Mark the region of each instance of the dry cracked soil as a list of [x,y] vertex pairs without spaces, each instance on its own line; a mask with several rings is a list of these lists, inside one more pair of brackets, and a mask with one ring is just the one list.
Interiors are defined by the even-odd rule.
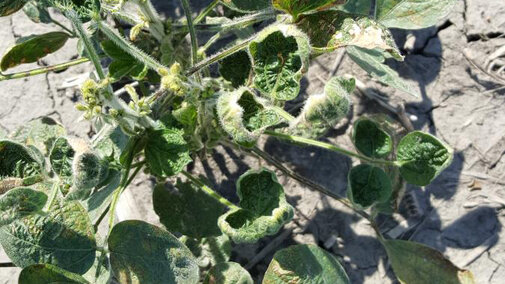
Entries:
[[[363,83],[362,92],[355,92],[352,112],[322,140],[352,148],[349,136],[353,120],[362,115],[385,113],[402,122],[404,126],[429,132],[444,140],[455,149],[454,162],[432,184],[424,188],[409,186],[400,207],[400,214],[385,219],[380,229],[390,237],[413,240],[436,248],[457,265],[472,271],[478,283],[505,283],[505,215],[505,72],[499,74],[499,66],[505,64],[505,56],[493,59],[493,53],[505,45],[505,0],[466,0],[460,1],[449,18],[437,26],[416,31],[393,30],[395,39],[405,56],[405,62],[387,62],[406,80],[418,89],[423,96],[415,98],[375,82],[341,51],[316,58],[303,82],[303,91],[291,108],[296,109],[307,96],[321,91],[325,82],[332,74],[357,76]],[[231,260],[246,265],[258,284],[275,250],[297,243],[315,243],[337,255],[354,283],[397,283],[384,251],[367,222],[333,200],[309,189],[277,172],[291,202],[297,209],[295,219],[276,235],[264,239],[253,245],[236,245]],[[89,75],[92,66],[84,64],[62,72],[0,82],[0,131],[8,132],[34,118],[49,115],[61,121],[73,136],[87,138],[93,133],[89,122],[78,120],[81,114],[73,107],[81,98],[76,85]],[[298,173],[340,194],[345,194],[347,172],[356,162],[346,157],[311,147],[301,148],[264,138],[262,147]],[[246,170],[268,165],[224,147],[219,147],[205,160],[196,162],[193,171],[206,176],[219,192],[236,202],[235,181]],[[153,181],[146,176],[138,177],[122,199],[118,219],[142,219],[155,224],[160,223],[153,211],[151,198]],[[0,19],[0,52],[4,51],[20,37],[55,30],[54,25],[33,25],[22,12]],[[76,41],[71,41],[64,49],[33,64],[18,67],[15,71],[63,62],[76,57]],[[156,6],[168,14],[181,16],[181,10],[174,0],[155,1]],[[18,268],[0,268],[0,283],[17,283]],[[195,7],[204,7],[208,1],[191,1]],[[0,263],[9,261],[0,250]],[[497,68],[485,69],[490,62],[495,63]]]

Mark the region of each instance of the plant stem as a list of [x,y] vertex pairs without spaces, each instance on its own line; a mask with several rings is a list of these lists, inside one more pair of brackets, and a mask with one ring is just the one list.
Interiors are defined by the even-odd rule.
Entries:
[[86,62],[90,62],[88,58],[80,58],[71,61],[59,64],[44,67],[20,72],[9,74],[0,74],[0,81],[6,80],[17,79],[33,76],[42,74],[47,73],[53,71],[58,71],[66,69],[69,67],[81,64]]
[[160,19],[160,17],[156,10],[154,8],[150,0],[141,0],[143,1],[138,1],[139,6],[144,15],[148,18],[149,22],[149,29],[155,38],[160,42],[162,41],[162,40],[165,36],[165,28],[163,23]]
[[210,196],[217,200],[217,201],[233,210],[239,209],[239,207],[235,205],[231,202],[225,198],[223,197],[212,189],[204,184],[204,183],[197,178],[193,176],[189,173],[185,171],[180,172],[185,176],[192,182],[204,191]]
[[290,114],[280,107],[275,106],[271,108],[278,114],[289,122],[295,119],[295,117],[294,117]]
[[219,3],[219,0],[215,0],[209,4],[195,19],[194,22],[196,24],[200,23]]
[[55,24],[71,34],[73,37],[77,37],[76,36],[75,32],[71,30],[58,21],[52,18],[51,17],[51,22]]
[[[191,9],[188,0],[181,0],[182,5],[186,16],[187,22],[188,27],[191,40],[191,49],[192,53],[191,60],[191,65],[193,66],[197,63],[198,59],[198,41],[195,30],[191,13]],[[196,81],[201,84],[201,77],[198,71],[195,74]]]

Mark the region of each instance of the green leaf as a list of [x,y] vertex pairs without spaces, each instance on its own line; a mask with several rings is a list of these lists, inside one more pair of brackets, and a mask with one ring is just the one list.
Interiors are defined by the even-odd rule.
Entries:
[[325,134],[330,129],[336,125],[340,120],[346,116],[349,111],[351,104],[350,95],[353,91],[355,87],[355,82],[353,78],[348,80],[334,76],[326,85],[323,94],[310,95],[306,101],[303,109],[299,116],[290,123],[289,132],[291,134],[315,139]]
[[214,266],[219,263],[226,262],[229,260],[232,252],[231,242],[228,236],[224,234],[217,237],[212,237],[199,239],[189,238],[185,236],[180,238],[181,242],[189,248],[194,256],[196,257],[198,265],[202,268],[206,268],[210,266]]
[[226,207],[200,189],[190,183],[184,183],[178,180],[175,187],[168,187],[161,183],[156,186],[153,193],[153,202],[154,210],[160,218],[160,222],[171,232],[179,232],[187,236],[199,239],[205,237],[218,236],[222,234],[217,225],[218,217],[223,214],[225,208]]
[[0,1],[0,17],[11,15],[19,10],[24,6],[27,1],[28,0],[4,0]]
[[265,96],[271,99],[276,100],[285,101],[293,99],[297,96],[300,90],[300,81],[303,75],[308,69],[309,63],[310,47],[308,37],[294,26],[288,25],[276,25],[261,32],[256,39],[249,44],[249,52],[253,61],[253,69],[255,74],[254,81],[255,87]]
[[41,117],[41,118],[33,120],[25,124],[19,128],[9,135],[10,139],[20,143],[28,145],[32,145],[41,150],[43,154],[47,156],[51,150],[53,146],[54,141],[59,137],[66,135],[66,131],[64,127],[52,118],[48,117]]
[[439,252],[433,249],[421,244],[413,242],[401,240],[383,240],[382,243],[385,248],[394,271],[398,279],[401,283],[416,284],[434,283],[455,284],[471,284],[476,283],[472,273],[467,270],[462,270],[454,265]]
[[368,157],[375,158],[383,158],[389,155],[393,148],[393,140],[391,136],[377,123],[373,120],[366,118],[359,118],[354,124],[352,135],[352,139],[355,146],[358,151]]
[[145,153],[146,161],[152,173],[158,176],[172,176],[181,172],[192,160],[189,153],[189,148],[187,143],[184,139],[184,131],[176,128],[161,128],[163,129],[150,130],[148,131],[147,144],[145,148]]
[[51,208],[47,214],[39,215],[31,215],[15,221],[8,225],[0,227],[0,241],[6,253],[15,265],[23,268],[34,264],[45,263],[56,265],[63,269],[67,270],[74,273],[83,274],[91,267],[95,259],[96,245],[93,228],[87,214],[80,204],[76,202],[68,202],[61,206],[57,203]]
[[383,83],[412,95],[415,97],[420,97],[419,91],[414,89],[414,87],[402,79],[395,70],[384,64],[385,58],[383,52],[379,50],[371,50],[353,46],[348,46],[346,50],[351,59],[367,72],[374,78]]
[[81,284],[89,284],[89,282],[81,276],[77,274],[70,272],[56,266],[49,264],[36,264],[27,267],[22,270],[19,276],[18,281],[19,284],[51,284],[58,283]]
[[91,283],[98,284],[107,284],[112,282],[111,279],[112,275],[110,270],[109,272],[109,261],[108,257],[102,257],[103,255],[101,256],[96,258],[94,263],[92,267],[83,275],[84,278]]
[[124,221],[114,226],[108,240],[108,244],[110,252],[110,261],[113,272],[120,283],[138,284],[149,283],[190,284],[198,283],[199,277],[199,270],[194,257],[189,250],[175,237],[170,233],[157,227],[142,221],[131,220]]
[[371,9],[371,1],[373,0],[351,0],[353,1],[349,1],[344,5],[337,7],[337,9],[351,14],[356,14],[364,16],[368,16]]
[[[90,192],[91,189],[98,185],[105,180],[108,174],[108,169],[103,163],[97,155],[92,152],[85,152],[78,155],[74,158],[73,165],[73,185],[77,191],[85,191]],[[87,198],[86,194],[83,195]]]
[[294,19],[297,20],[299,15],[306,14],[315,11],[320,11],[325,10],[337,5],[345,4],[347,0],[273,0],[273,7],[277,9],[285,12],[293,16]]
[[253,91],[245,87],[242,87],[232,92],[222,93],[219,97],[217,103],[217,113],[222,127],[232,138],[236,142],[247,147],[254,145],[259,137],[267,127],[280,123],[282,119],[272,107],[268,105],[267,101],[255,95]]
[[251,72],[251,62],[249,56],[246,51],[240,51],[227,57],[219,62],[219,72],[223,78],[231,82],[233,87],[237,88],[238,87],[245,84]]
[[311,283],[326,284],[349,284],[350,282],[345,271],[337,259],[331,254],[315,245],[296,245],[277,251],[275,254],[266,272],[262,284],[287,284],[294,283],[307,284]]
[[30,188],[20,187],[13,189],[2,195],[0,195],[0,227],[8,224],[20,218],[42,210],[47,201],[47,195],[41,192],[36,191]]
[[92,147],[97,153],[101,159],[109,159],[119,161],[121,155],[126,148],[129,140],[129,137],[123,132],[119,126],[116,127],[112,126],[106,126],[96,135],[92,141]]
[[50,32],[43,34],[34,36],[27,40],[13,46],[4,54],[0,62],[0,67],[1,71],[5,71],[16,66],[27,63],[32,63],[60,49],[65,44],[69,37],[68,33],[62,32]]
[[0,180],[8,177],[25,178],[42,174],[43,170],[43,157],[40,157],[40,152],[34,148],[29,148],[15,142],[8,140],[0,140]]
[[210,269],[203,282],[203,284],[252,284],[254,283],[252,278],[248,271],[243,268],[240,264],[233,262],[225,262],[216,265]]
[[90,197],[83,201],[83,205],[88,213],[91,220],[94,225],[98,220],[99,220],[103,213],[107,210],[110,203],[112,199],[112,195],[117,188],[119,187],[121,179],[121,173],[116,170],[110,170],[107,179],[103,182],[104,186],[95,191]]
[[349,14],[335,10],[329,10],[305,16],[297,25],[310,37],[312,47],[319,52],[328,52],[346,46],[355,46],[367,49],[379,49],[388,53],[396,59],[402,61],[403,57],[397,47],[393,37],[389,30],[379,23],[366,17]]
[[72,168],[73,159],[75,154],[74,150],[66,138],[60,137],[55,140],[49,158],[52,169],[59,177],[63,179],[67,179],[71,178],[73,173]]
[[23,8],[23,10],[28,17],[29,18],[34,22],[37,23],[51,23],[52,19],[47,9],[42,3],[35,1],[29,1]]
[[354,205],[360,209],[365,209],[376,203],[381,203],[387,201],[391,195],[392,189],[391,181],[386,173],[380,168],[366,164],[362,164],[352,168],[348,175],[348,183],[347,196]]
[[442,172],[446,168],[451,164],[453,157],[453,150],[435,137],[429,134],[418,131],[414,131],[402,138],[398,145],[397,156],[398,161],[401,163],[400,172],[403,178],[409,183],[421,186],[426,186]]
[[110,40],[105,41],[101,42],[101,46],[104,51],[107,55],[113,59],[111,63],[108,68],[109,70],[109,76],[115,81],[116,81],[124,77],[130,76],[137,80],[141,80],[147,75],[148,69],[144,64],[140,62],[132,56],[117,46],[114,42]]
[[376,19],[386,26],[391,28],[412,29],[419,29],[429,27],[436,24],[448,15],[453,9],[458,0],[378,0],[376,3]]
[[264,169],[256,171],[251,170],[243,174],[237,182],[237,193],[240,199],[240,209],[232,210],[221,216],[218,223],[221,230],[231,238],[235,243],[251,243],[255,242],[264,236],[276,234],[284,224],[290,221],[294,214],[294,209],[286,200],[282,185],[278,182],[274,173]]
[[221,0],[220,2],[224,5],[233,10],[245,13],[249,13],[265,9],[271,7],[271,0],[253,0],[255,1],[247,0]]

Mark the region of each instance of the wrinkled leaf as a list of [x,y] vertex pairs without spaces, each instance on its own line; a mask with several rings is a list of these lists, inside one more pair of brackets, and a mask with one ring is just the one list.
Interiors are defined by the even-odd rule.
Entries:
[[333,255],[315,245],[294,245],[276,252],[266,272],[262,284],[288,284],[295,283],[306,284],[312,283],[325,284],[349,284],[350,282],[343,267]]
[[148,69],[145,65],[120,48],[110,40],[101,42],[101,46],[104,51],[107,55],[113,59],[109,67],[109,76],[114,80],[118,80],[124,77],[129,76],[137,80],[141,80],[147,75]]
[[194,284],[198,282],[199,278],[199,269],[195,259],[187,247],[182,244],[177,238],[170,233],[157,227],[142,221],[130,220],[121,222],[114,226],[108,240],[110,254],[110,261],[113,273],[120,283],[136,284],[153,283],[188,284]]
[[219,64],[219,72],[223,78],[231,82],[233,87],[237,88],[238,87],[245,84],[247,79],[248,79],[251,71],[251,61],[246,51],[240,51],[236,53],[223,59]]
[[383,130],[379,124],[372,120],[367,118],[361,118],[354,123],[352,135],[352,139],[355,146],[358,151],[366,156],[373,158],[383,158],[390,154],[393,148],[393,140],[391,136],[384,130]]
[[[105,180],[108,174],[108,169],[103,163],[97,155],[92,152],[85,152],[74,157],[73,166],[73,184],[76,190],[81,191],[89,191],[93,188],[98,185]],[[87,194],[84,194],[85,198],[87,197]]]
[[203,268],[206,268],[223,262],[227,262],[230,258],[232,250],[231,242],[228,236],[224,234],[217,237],[204,238],[199,240],[197,239],[189,238],[185,236],[181,237],[180,241],[189,248],[194,256],[196,257],[198,265]]
[[52,284],[57,283],[80,284],[89,284],[88,281],[78,274],[73,273],[65,270],[56,266],[49,264],[36,264],[27,267],[22,270],[19,276],[18,281],[19,284]]
[[120,127],[106,126],[96,135],[92,142],[92,147],[97,153],[101,159],[111,159],[117,161],[119,161],[121,153],[126,149],[129,139],[129,137],[122,131]]
[[300,90],[300,81],[303,75],[307,70],[310,51],[310,47],[308,37],[294,26],[284,25],[279,25],[263,30],[257,38],[249,44],[249,52],[253,60],[254,80],[255,87],[265,96],[271,99],[285,101],[293,99],[297,96]]
[[255,1],[247,0],[221,0],[220,2],[231,9],[235,10],[240,12],[247,13],[253,12],[269,8],[271,5],[271,0],[253,0]]
[[403,178],[409,183],[421,186],[426,186],[442,172],[446,168],[451,164],[453,157],[453,150],[435,137],[429,134],[418,131],[414,131],[406,135],[398,144],[397,159],[401,164],[400,171]]
[[412,29],[419,29],[429,27],[436,24],[448,15],[453,9],[458,0],[378,0],[376,4],[376,19],[386,26],[391,28]]
[[36,191],[30,188],[19,187],[13,189],[2,195],[0,195],[0,227],[8,224],[19,218],[26,216],[39,211],[43,208],[46,203],[47,199],[47,195],[41,192]]
[[68,33],[62,32],[50,32],[43,34],[34,36],[27,40],[13,46],[4,54],[0,62],[0,67],[1,71],[5,71],[16,66],[27,63],[32,63],[60,49],[65,44],[69,37]]
[[286,200],[282,185],[278,183],[277,179],[274,173],[264,169],[256,171],[251,170],[243,174],[237,182],[237,194],[240,199],[240,209],[231,210],[220,217],[218,223],[221,230],[231,238],[235,243],[250,243],[255,242],[264,236],[276,234],[284,224],[290,221],[294,214],[293,208]]
[[37,149],[26,147],[18,143],[7,140],[0,140],[0,179],[11,177],[19,178],[23,179],[28,177],[40,175],[43,171],[43,158]]
[[23,8],[23,10],[28,17],[29,18],[34,22],[37,23],[51,23],[52,21],[51,17],[46,7],[45,8],[41,2],[33,1],[29,1]]
[[387,201],[391,195],[392,189],[391,181],[386,173],[380,168],[366,164],[362,164],[352,168],[348,175],[348,186],[347,195],[351,202],[357,207],[361,209],[367,208],[376,203],[381,203]]
[[11,15],[19,10],[24,6],[27,1],[28,0],[4,0],[0,1],[0,17]]
[[15,221],[8,225],[0,227],[0,241],[6,253],[15,265],[22,268],[39,263],[46,263],[56,265],[61,268],[74,273],[83,274],[91,267],[95,259],[96,245],[93,228],[91,223],[87,214],[80,204],[76,202],[68,202],[61,206],[57,203],[51,208],[47,214],[41,215],[31,215]]
[[340,120],[346,116],[349,111],[351,104],[350,95],[353,91],[355,87],[355,83],[354,79],[347,80],[339,77],[334,77],[327,82],[323,94],[310,95],[306,101],[301,113],[296,119],[291,122],[289,130],[290,134],[311,138],[317,138],[323,135],[330,129],[336,125]]
[[248,271],[243,268],[240,264],[233,262],[225,262],[216,265],[210,269],[205,278],[202,284],[252,284],[254,283],[252,278]]
[[285,12],[293,16],[294,20],[298,19],[298,16],[304,14],[309,13],[315,11],[320,11],[325,10],[337,5],[345,4],[347,0],[273,0],[273,7],[277,9]]
[[395,274],[401,283],[416,284],[434,283],[455,284],[471,284],[476,283],[471,272],[467,270],[462,270],[454,265],[439,252],[433,249],[421,244],[413,242],[401,240],[383,240],[382,243],[384,245]]
[[18,128],[14,132],[9,135],[10,139],[20,143],[28,145],[32,145],[41,150],[43,154],[47,156],[51,150],[53,146],[54,141],[59,137],[66,135],[66,131],[64,127],[52,118],[48,117],[42,117],[31,121]]
[[53,147],[49,156],[50,163],[53,171],[62,179],[67,179],[72,177],[72,164],[75,153],[74,149],[72,147],[65,137],[60,137],[54,141]]
[[369,73],[372,77],[385,84],[410,94],[416,97],[420,97],[419,91],[417,90],[411,85],[403,80],[395,70],[384,64],[385,58],[383,52],[379,50],[370,50],[352,46],[348,46],[346,50],[351,59],[355,62],[362,68]]

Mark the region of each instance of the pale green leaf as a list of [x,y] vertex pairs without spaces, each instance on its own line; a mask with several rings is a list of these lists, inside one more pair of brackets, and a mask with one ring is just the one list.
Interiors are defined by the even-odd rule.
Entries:
[[49,159],[53,172],[57,174],[60,178],[64,179],[68,179],[72,177],[72,165],[75,152],[74,150],[66,138],[60,137],[55,140],[51,151],[49,157]]
[[253,280],[251,276],[248,271],[243,268],[240,264],[233,262],[224,262],[218,264],[210,269],[205,278],[202,284],[254,284]]
[[206,268],[210,266],[213,266],[219,263],[226,262],[229,260],[232,252],[232,247],[231,242],[228,236],[224,234],[217,237],[202,238],[200,240],[184,236],[180,238],[181,242],[189,248],[194,256],[196,257],[198,265],[202,268]]
[[123,132],[119,126],[107,126],[102,128],[98,134],[94,138],[92,142],[92,147],[97,153],[101,159],[109,159],[119,161],[121,153],[125,150],[129,140],[129,137]]
[[337,5],[345,4],[346,0],[272,0],[273,7],[277,9],[285,12],[293,16],[296,21],[300,15],[306,14],[312,12],[325,10]]
[[51,23],[52,21],[51,17],[46,7],[41,2],[33,1],[29,1],[23,8],[23,10],[30,20],[31,20],[36,23]]
[[103,213],[107,210],[110,203],[112,199],[112,195],[117,188],[119,187],[121,179],[121,173],[116,170],[110,170],[107,179],[103,182],[104,186],[98,189],[85,200],[83,201],[83,205],[88,213],[93,224],[94,224],[99,220]]
[[55,120],[49,117],[43,117],[31,121],[18,128],[14,132],[9,135],[10,139],[26,145],[32,145],[41,150],[44,155],[48,155],[52,148],[53,143],[58,137],[65,136],[66,134],[65,128]]
[[253,0],[255,1],[247,0],[221,0],[220,2],[231,9],[241,12],[245,13],[249,13],[269,8],[271,5],[271,0]]
[[339,261],[331,254],[315,245],[295,245],[276,252],[266,272],[262,284],[289,284],[293,283],[302,284],[351,284],[346,273]]
[[347,195],[349,199],[353,204],[355,206],[360,209],[365,209],[376,203],[382,203],[388,200],[392,193],[392,186],[391,181],[386,173],[380,168],[366,164],[362,164],[352,168],[348,175],[348,184]]
[[131,220],[124,221],[114,226],[108,240],[110,254],[110,261],[113,273],[120,283],[125,284],[163,283],[172,284],[194,284],[198,283],[199,277],[199,269],[195,259],[187,247],[182,244],[177,238],[170,233],[153,225],[140,221]]
[[76,191],[82,192],[80,195],[79,199],[83,198],[87,198],[90,190],[98,185],[106,179],[108,174],[108,168],[104,163],[95,153],[91,152],[85,152],[74,157],[72,172],[73,170],[73,185]]
[[2,195],[0,195],[0,227],[8,224],[20,218],[42,210],[47,201],[47,195],[43,193],[29,188],[19,187],[13,189]]
[[372,0],[349,0],[351,1],[347,1],[347,3],[341,6],[335,7],[339,10],[352,14],[357,14],[365,16],[368,16],[371,9],[371,4]]
[[371,119],[365,118],[359,118],[354,124],[352,135],[352,139],[355,146],[358,151],[366,156],[373,158],[383,158],[390,154],[393,148],[393,139],[378,123]]
[[56,266],[49,264],[34,264],[23,269],[20,274],[18,280],[18,284],[53,284],[57,283],[64,284],[88,284],[91,283],[78,274],[73,273],[65,270]]

